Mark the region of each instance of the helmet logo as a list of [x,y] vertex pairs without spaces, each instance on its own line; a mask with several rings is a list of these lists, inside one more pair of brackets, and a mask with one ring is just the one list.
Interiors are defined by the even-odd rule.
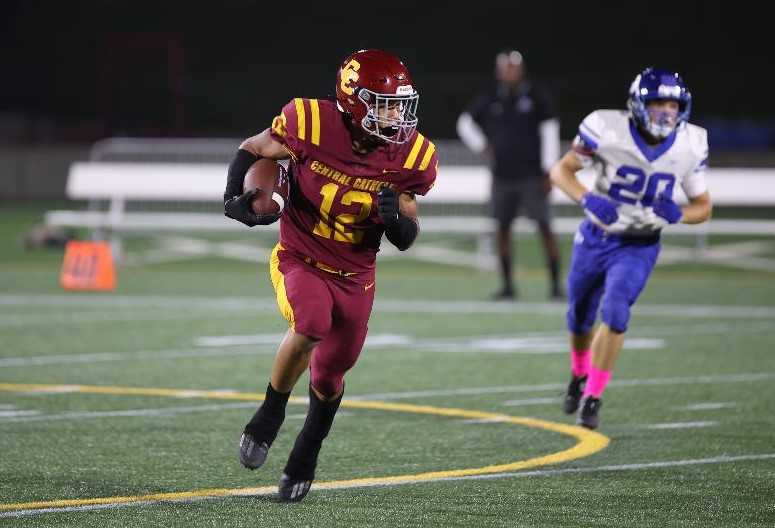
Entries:
[[660,84],[658,88],[658,93],[659,97],[664,98],[670,98],[679,99],[681,92],[680,86],[675,85],[671,86],[662,84]]
[[360,64],[356,59],[352,59],[342,68],[340,76],[341,78],[340,85],[341,91],[350,96],[354,93],[354,88],[348,85],[352,82],[353,84],[359,79],[359,75],[357,72],[360,68]]

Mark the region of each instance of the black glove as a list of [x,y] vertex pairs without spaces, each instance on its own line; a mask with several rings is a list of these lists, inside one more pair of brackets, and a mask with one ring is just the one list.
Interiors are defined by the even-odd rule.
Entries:
[[254,213],[251,203],[258,190],[254,189],[239,196],[235,196],[227,200],[224,205],[224,214],[228,217],[236,220],[249,227],[257,225],[267,225],[276,221],[281,216],[278,214],[258,214]]
[[399,204],[398,195],[392,189],[385,187],[378,192],[378,214],[384,225],[388,227],[396,223],[399,217]]

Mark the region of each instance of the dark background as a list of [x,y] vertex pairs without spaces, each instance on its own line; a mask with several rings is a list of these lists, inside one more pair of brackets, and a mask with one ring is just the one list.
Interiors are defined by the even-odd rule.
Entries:
[[265,128],[284,103],[294,96],[323,97],[332,95],[337,66],[346,55],[362,47],[380,47],[399,55],[411,71],[420,94],[420,129],[434,138],[455,138],[455,119],[477,90],[491,82],[494,54],[510,46],[523,52],[529,75],[552,91],[562,120],[562,138],[569,138],[583,115],[596,108],[623,107],[631,79],[646,66],[659,65],[680,71],[694,95],[694,121],[709,127],[714,146],[775,148],[775,99],[772,82],[773,29],[760,4],[741,2],[580,2],[542,1],[397,3],[377,2],[264,2],[236,0],[220,2],[44,1],[4,0],[0,6],[0,144],[84,143],[112,135],[206,137],[244,137]]

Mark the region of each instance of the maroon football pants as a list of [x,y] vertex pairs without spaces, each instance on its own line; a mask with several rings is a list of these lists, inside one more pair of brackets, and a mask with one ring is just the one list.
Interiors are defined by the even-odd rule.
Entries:
[[342,391],[344,374],[355,365],[364,344],[374,297],[374,283],[362,284],[331,271],[325,271],[284,249],[278,244],[274,249],[270,263],[270,274],[276,293],[277,302],[281,313],[295,332],[320,341],[313,351],[310,366],[311,384],[318,392],[327,397],[333,396]]

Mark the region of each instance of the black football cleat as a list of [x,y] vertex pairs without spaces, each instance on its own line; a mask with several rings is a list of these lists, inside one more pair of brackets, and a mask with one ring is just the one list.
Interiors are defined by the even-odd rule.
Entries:
[[286,407],[290,392],[282,393],[275,390],[269,382],[264,400],[244,429],[239,442],[239,461],[245,467],[252,470],[257,469],[263,465],[267,457],[269,449],[275,439],[284,420]]
[[559,286],[555,285],[550,289],[549,299],[553,301],[560,301],[565,300],[566,297],[564,292]]
[[264,441],[260,442],[255,439],[249,432],[243,432],[239,444],[239,459],[241,464],[248,469],[253,470],[260,468],[264,463],[267,457],[270,444]]
[[578,410],[579,404],[587,378],[586,376],[579,377],[573,376],[567,387],[564,403],[564,412],[567,414],[573,414]]
[[491,299],[494,301],[512,301],[516,300],[518,296],[516,290],[511,287],[505,287],[492,295]]
[[283,473],[279,483],[279,497],[282,502],[299,502],[304,499],[304,498],[310,490],[313,479],[297,479],[291,477],[285,473]]
[[599,424],[599,410],[602,404],[601,400],[590,395],[582,398],[579,411],[577,417],[576,424],[589,429],[596,429]]

